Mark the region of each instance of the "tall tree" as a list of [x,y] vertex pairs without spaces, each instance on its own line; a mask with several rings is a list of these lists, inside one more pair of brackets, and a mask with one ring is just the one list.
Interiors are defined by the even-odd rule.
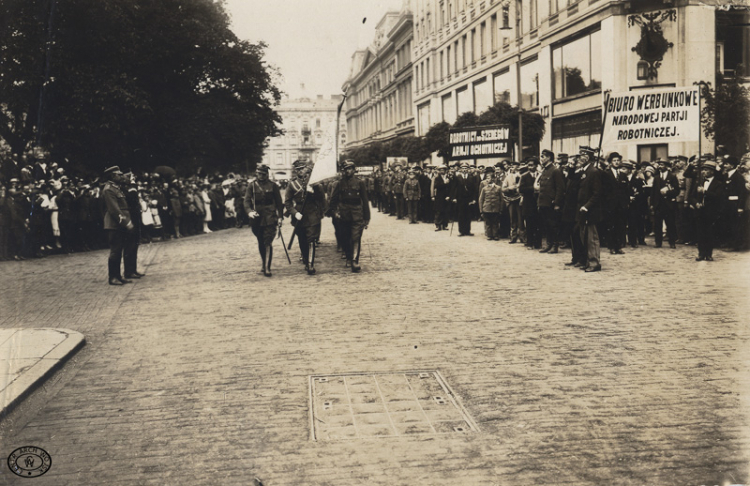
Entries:
[[37,120],[39,115],[40,98],[45,80],[46,61],[46,53],[51,44],[49,28],[53,4],[51,0],[3,0],[0,4],[0,22],[3,26],[0,30],[0,137],[12,154],[17,157],[24,153],[31,142],[36,139]]
[[[223,3],[210,0],[109,0],[103,3],[92,0],[4,0],[12,4],[25,3],[38,5],[38,12],[48,6],[46,38],[53,40],[44,49],[43,85],[37,91],[41,104],[36,136],[54,155],[67,158],[90,170],[100,170],[104,165],[116,163],[130,167],[147,169],[164,164],[186,169],[209,166],[219,169],[241,169],[260,160],[266,138],[278,134],[280,118],[273,109],[281,95],[272,82],[272,71],[263,61],[264,45],[241,41],[231,31]],[[26,25],[18,16],[23,9],[17,8],[11,22],[29,31],[29,38],[39,37],[40,25]],[[0,107],[7,104],[3,91]],[[18,75],[14,82],[25,82]],[[23,53],[29,48],[17,47]]]
[[736,71],[734,76],[726,79],[719,79],[719,83],[715,91],[706,85],[703,86],[702,93],[703,104],[702,117],[704,134],[715,141],[716,145],[723,145],[728,153],[738,156],[743,154],[750,150],[750,90],[742,84],[742,68]]

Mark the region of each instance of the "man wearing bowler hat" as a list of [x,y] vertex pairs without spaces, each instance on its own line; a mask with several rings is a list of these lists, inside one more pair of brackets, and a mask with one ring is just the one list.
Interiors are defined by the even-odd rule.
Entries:
[[717,167],[714,161],[705,161],[701,168],[701,175],[689,199],[690,205],[696,209],[698,223],[697,234],[699,254],[695,261],[713,261],[712,255],[715,244],[715,224],[720,215],[725,197],[726,190],[721,180],[716,177]]
[[126,199],[121,189],[124,179],[119,166],[111,166],[104,171],[104,176],[107,181],[102,191],[102,196],[105,204],[104,227],[106,231],[110,249],[108,264],[108,284],[113,285],[122,285],[133,281],[122,278],[121,265],[123,259],[123,252],[128,233],[135,230],[131,218]]

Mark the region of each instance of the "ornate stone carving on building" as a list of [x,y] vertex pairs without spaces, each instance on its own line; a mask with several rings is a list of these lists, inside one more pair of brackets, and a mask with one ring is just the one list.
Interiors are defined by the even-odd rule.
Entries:
[[673,43],[668,41],[664,36],[661,24],[667,20],[675,22],[677,18],[677,11],[673,9],[664,12],[659,11],[628,16],[628,26],[639,25],[641,29],[641,36],[639,42],[631,49],[638,54],[641,60],[648,63],[648,78],[653,79],[657,77],[658,71],[664,56],[669,48],[673,47]]

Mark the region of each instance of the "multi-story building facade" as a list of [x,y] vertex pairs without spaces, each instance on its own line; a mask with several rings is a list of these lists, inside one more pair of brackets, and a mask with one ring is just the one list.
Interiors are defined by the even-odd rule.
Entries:
[[412,65],[411,61],[413,29],[412,14],[408,2],[404,2],[404,8],[399,12],[387,12],[377,25],[375,40],[368,48],[356,51],[353,56],[350,74],[342,89],[347,93],[346,108],[347,131],[350,136],[346,148],[356,148],[373,142],[390,140],[399,136],[414,135],[414,129],[412,75]]
[[[290,179],[292,170],[292,164],[296,159],[305,158],[314,161],[326,135],[333,132],[336,123],[338,106],[342,100],[342,95],[332,95],[327,99],[322,94],[314,98],[283,99],[276,109],[282,119],[282,128],[285,134],[270,139],[263,158],[263,164],[268,165],[273,178],[277,180]],[[342,115],[339,120],[339,147],[343,147],[347,139],[347,135],[345,119]]]
[[[546,132],[539,147],[531,147],[531,153],[546,148],[559,152],[576,152],[579,145],[595,146],[599,143],[603,102],[607,93],[689,86],[702,81],[715,82],[717,73],[734,70],[741,64],[750,67],[750,32],[747,9],[732,8],[726,0],[416,0],[414,11],[414,97],[417,135],[424,135],[433,124],[442,121],[453,122],[459,114],[469,111],[480,113],[495,102],[502,100],[543,116],[546,123]],[[652,145],[647,144],[616,147],[625,157],[635,160],[648,160],[669,154],[690,154],[698,151],[699,141]],[[703,152],[713,148],[705,138],[701,141]]]

